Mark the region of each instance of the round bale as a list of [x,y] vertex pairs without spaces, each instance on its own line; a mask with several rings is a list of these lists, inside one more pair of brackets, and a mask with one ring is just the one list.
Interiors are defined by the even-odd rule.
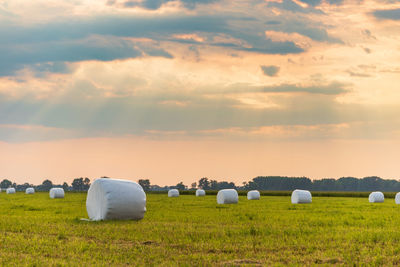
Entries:
[[50,198],[54,199],[55,198],[64,198],[64,193],[65,195],[63,188],[51,188],[49,192]]
[[291,202],[294,204],[302,204],[311,203],[312,201],[312,196],[309,190],[301,190],[297,189],[293,191],[291,197]]
[[197,189],[196,191],[196,195],[197,197],[201,196],[205,196],[206,194],[205,190],[201,189]]
[[27,194],[34,194],[35,192],[34,188],[30,187],[26,189],[25,192]]
[[142,187],[137,183],[132,181],[126,180],[103,178],[101,178],[94,181],[91,185],[87,193],[86,206],[87,212],[90,219],[95,221],[116,219],[123,220],[142,220],[146,211],[146,195]]
[[372,203],[380,203],[384,202],[384,194],[381,192],[377,191],[375,192],[371,192],[369,196],[369,202]]
[[15,194],[16,192],[15,188],[7,188],[6,193],[9,194]]
[[217,196],[217,203],[220,204],[234,204],[238,203],[238,194],[236,190],[234,189],[222,189],[224,190],[219,190]]
[[395,202],[396,204],[400,204],[400,192],[396,194],[395,197]]
[[260,198],[260,192],[257,190],[252,190],[248,192],[247,195],[248,200],[259,200]]
[[178,189],[170,189],[168,192],[168,197],[179,197],[179,193]]

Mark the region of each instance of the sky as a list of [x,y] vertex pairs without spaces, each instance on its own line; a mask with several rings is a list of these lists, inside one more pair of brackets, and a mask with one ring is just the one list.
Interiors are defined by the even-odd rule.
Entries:
[[400,178],[399,158],[400,144],[400,0],[349,1],[345,0],[113,0],[104,1],[92,0],[0,0],[0,179],[6,178],[19,183],[27,182],[37,184],[46,179],[56,182],[70,181],[78,177],[97,178],[103,176],[132,180],[149,179],[153,184],[170,185],[183,181],[187,185],[202,178],[231,181],[240,184],[257,176],[279,175],[288,176],[306,176],[313,179],[328,178],[376,176],[394,179]]

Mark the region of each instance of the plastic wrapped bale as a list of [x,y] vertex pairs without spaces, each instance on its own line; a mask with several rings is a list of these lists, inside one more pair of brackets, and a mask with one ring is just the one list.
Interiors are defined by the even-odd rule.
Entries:
[[260,192],[257,190],[252,190],[248,192],[247,195],[248,200],[259,200],[260,198]]
[[137,183],[132,181],[126,180],[103,178],[101,178],[94,181],[91,185],[87,193],[86,206],[87,212],[90,219],[95,221],[115,219],[124,220],[138,220],[143,219],[146,209],[146,195],[142,187]]
[[206,194],[205,190],[201,189],[197,189],[196,191],[196,195],[197,197],[201,196],[205,196]]
[[384,202],[384,194],[381,192],[377,191],[375,192],[371,192],[369,196],[369,202],[372,203],[380,203]]
[[15,188],[8,188],[6,191],[7,194],[15,194],[16,192]]
[[168,197],[179,197],[179,191],[176,189],[170,189],[168,192]]
[[234,204],[238,203],[238,194],[236,190],[234,189],[225,189],[218,191],[217,198],[217,203],[220,204]]
[[396,194],[395,197],[395,202],[396,204],[400,204],[400,192]]
[[50,198],[54,199],[55,198],[64,198],[64,193],[65,195],[63,188],[51,188],[49,192]]
[[302,204],[311,203],[312,201],[312,196],[309,190],[301,190],[297,189],[293,191],[291,197],[291,202],[294,204]]
[[35,192],[34,188],[30,187],[26,189],[25,192],[27,194],[34,194]]

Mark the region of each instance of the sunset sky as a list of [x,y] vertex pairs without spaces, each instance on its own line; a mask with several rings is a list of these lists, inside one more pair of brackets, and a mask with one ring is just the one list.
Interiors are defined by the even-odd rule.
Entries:
[[267,1],[171,0],[38,0],[32,1],[0,0],[0,178],[19,182],[41,183],[46,178],[55,182],[70,181],[77,177],[96,178],[105,175],[110,177],[135,180],[145,178],[160,185],[171,185],[182,181],[189,184],[204,177],[241,183],[260,175],[306,176],[313,179],[348,176],[362,177],[371,175],[400,179],[400,1],[280,0]]

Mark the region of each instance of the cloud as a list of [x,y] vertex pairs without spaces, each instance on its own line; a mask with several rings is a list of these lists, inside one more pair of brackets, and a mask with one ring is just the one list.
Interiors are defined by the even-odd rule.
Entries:
[[355,77],[364,77],[362,78],[367,77],[371,77],[371,75],[370,74],[355,72],[350,70],[346,71],[348,72],[350,76]]
[[[313,7],[320,5],[323,1],[321,0],[300,0],[298,1],[302,1],[301,2]],[[343,0],[330,0],[326,1],[326,2],[332,5],[339,5],[343,3]]]
[[365,29],[360,32],[367,38],[370,39],[377,40],[376,36],[373,35],[369,29]]
[[[0,125],[28,125],[39,126],[43,129],[63,129],[58,138],[72,138],[87,136],[120,136],[132,134],[137,135],[146,135],[150,131],[183,131],[190,132],[235,127],[258,127],[276,125],[338,123],[354,120],[353,114],[358,118],[358,114],[363,113],[354,105],[339,105],[335,100],[336,96],[344,92],[343,85],[335,84],[316,86],[304,86],[287,84],[276,86],[232,86],[221,91],[216,90],[193,92],[187,92],[186,90],[158,91],[153,94],[137,92],[123,97],[104,97],[104,90],[98,87],[93,83],[83,80],[68,90],[62,90],[48,98],[35,98],[30,95],[15,97],[0,95]],[[278,107],[260,109],[242,102],[242,98],[246,93],[271,94],[270,99]],[[45,133],[37,127],[36,134],[50,139],[49,134],[54,133],[54,138],[58,137],[54,130]],[[21,132],[21,129],[11,129],[5,138],[9,140],[12,132]],[[263,99],[256,95],[256,99]]]
[[[63,20],[49,23],[24,26],[13,23],[0,26],[0,45],[2,53],[0,55],[0,76],[14,75],[16,71],[30,65],[57,62],[75,62],[89,60],[107,61],[145,56],[157,56],[172,58],[171,53],[162,48],[162,42],[175,42],[183,44],[200,45],[205,45],[247,52],[266,54],[287,54],[305,52],[291,41],[274,42],[261,35],[257,31],[251,32],[236,28],[232,22],[240,22],[252,24],[257,22],[244,16],[183,15],[169,16],[163,15],[151,17],[147,16],[125,16],[79,17],[67,21]],[[191,34],[196,33],[205,35],[205,42],[200,42],[193,40],[170,38],[178,34]],[[154,42],[150,47],[146,44],[141,44],[140,40],[128,39],[126,38],[147,38]]]
[[262,65],[261,68],[264,74],[268,76],[273,77],[277,75],[280,69],[280,67],[279,66],[269,65],[271,66],[266,66]]
[[273,7],[278,8],[282,10],[285,10],[297,13],[310,13],[323,14],[322,10],[316,9],[311,5],[309,6],[306,4],[303,5],[303,1],[281,0],[283,1],[275,2],[270,2],[267,4],[271,7]]
[[308,37],[312,40],[320,42],[337,43],[341,44],[344,42],[338,38],[330,36],[327,32],[323,24],[318,25],[318,23],[309,21],[307,19],[289,18],[282,18],[280,23],[268,24],[266,22],[267,31],[271,31],[287,33],[296,33],[300,35]]
[[333,95],[337,95],[349,92],[347,88],[346,90],[346,85],[339,83],[336,82],[326,85],[303,86],[302,86],[290,84],[285,84],[278,86],[271,86],[263,87],[262,91],[265,92],[279,92],[286,93],[290,92],[295,93],[307,93],[312,94]]
[[363,47],[363,49],[367,54],[371,54],[372,52],[372,50],[371,49],[367,47]]
[[[333,43],[338,44],[343,42],[337,37],[331,36],[327,30],[332,27],[323,19],[326,15],[319,9],[314,7],[319,1],[304,1],[304,8],[299,0],[294,1],[286,0],[280,3],[259,1],[248,3],[223,2],[219,5],[220,0],[183,0],[179,1],[187,10],[174,10],[160,13],[138,10],[132,15],[131,11],[120,7],[123,2],[127,6],[141,6],[151,9],[157,9],[171,0],[146,0],[144,1],[108,1],[98,13],[75,16],[70,15],[24,23],[16,19],[0,24],[0,48],[2,52],[0,56],[0,76],[12,76],[22,69],[41,69],[34,66],[42,64],[53,64],[92,60],[105,61],[142,57],[158,57],[173,58],[175,51],[171,47],[170,42],[185,46],[214,47],[234,53],[241,52],[268,55],[283,55],[304,53],[313,46],[315,42]],[[265,35],[267,31],[291,38],[276,39]],[[215,9],[206,9],[200,5],[215,3]],[[195,39],[178,37],[188,35],[199,37]],[[140,39],[145,39],[151,42],[150,47]],[[279,9],[275,14],[270,8]],[[225,8],[230,11],[221,13]],[[245,7],[249,12],[244,12]]]
[[308,86],[293,84],[284,84],[272,86],[264,86],[245,84],[237,84],[231,85],[220,92],[227,93],[263,93],[305,93],[309,94],[332,95],[338,95],[343,94],[349,92],[347,84],[337,82],[333,82],[326,85],[314,85]]
[[88,60],[110,61],[117,59],[122,59],[138,57],[142,55],[142,51],[134,48],[131,42],[123,40],[116,40],[110,41],[101,37],[91,37],[83,40],[63,41],[52,41],[44,43],[31,43],[4,47],[0,56],[0,75],[4,76],[8,75],[12,75],[18,70],[28,65],[33,65],[32,68],[38,71],[48,71],[63,72],[63,62],[74,62]]
[[376,18],[380,19],[395,20],[400,20],[400,8],[396,8],[398,9],[394,9],[378,10],[374,11],[373,14]]
[[[126,7],[140,7],[152,10],[156,10],[160,8],[163,4],[170,2],[174,2],[177,0],[145,0],[140,2],[134,1],[127,1],[122,4]],[[199,4],[207,4],[219,1],[220,0],[182,0],[178,2],[182,3],[184,7],[189,9],[193,9]]]

